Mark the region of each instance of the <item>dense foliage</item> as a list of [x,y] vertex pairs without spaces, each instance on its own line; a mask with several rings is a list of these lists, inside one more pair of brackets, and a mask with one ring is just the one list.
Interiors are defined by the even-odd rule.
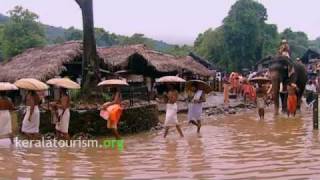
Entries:
[[[305,33],[293,31],[289,28],[279,33],[276,25],[265,23],[268,17],[266,8],[261,4],[253,0],[238,0],[231,8],[227,17],[223,20],[223,24],[219,27],[215,29],[209,29],[202,33],[200,33],[194,43],[194,47],[185,45],[181,46],[173,45],[146,37],[143,34],[137,33],[130,36],[125,36],[111,33],[101,28],[95,28],[95,32],[96,42],[98,46],[105,47],[116,45],[135,44],[142,43],[153,49],[163,52],[179,56],[187,55],[191,51],[195,50],[198,54],[220,66],[220,67],[229,71],[236,70],[240,70],[243,68],[249,68],[262,58],[271,55],[275,55],[282,37],[287,39],[291,48],[293,58],[300,57],[309,48],[313,49],[320,52],[320,38],[310,41]],[[39,16],[21,7],[17,7],[9,13],[10,17],[5,16],[0,14],[0,62],[4,57],[8,58],[23,51],[25,49],[31,47],[39,46],[45,44],[54,44],[61,43],[72,40],[82,40],[82,31],[73,27],[66,29],[61,27],[57,27],[41,24],[37,21]]]
[[258,61],[264,57],[271,55],[275,55],[279,46],[281,38],[287,39],[291,48],[293,58],[301,57],[304,52],[309,48],[319,48],[320,39],[310,42],[306,34],[302,32],[294,32],[289,29],[284,30],[282,33],[278,33],[277,26],[273,24],[267,24],[266,21],[268,17],[266,8],[261,4],[253,0],[238,0],[231,8],[227,16],[223,21],[223,25],[215,29],[209,29],[203,33],[199,34],[194,44],[196,52],[219,65],[220,67],[229,71],[240,70],[243,68],[250,68]]
[[1,31],[1,47],[2,53],[4,57],[11,57],[18,54],[22,52],[26,49],[33,47],[41,46],[45,44],[45,37],[44,30],[38,21],[38,16],[30,11],[19,6],[16,6],[13,10],[9,11],[10,19],[2,26]]

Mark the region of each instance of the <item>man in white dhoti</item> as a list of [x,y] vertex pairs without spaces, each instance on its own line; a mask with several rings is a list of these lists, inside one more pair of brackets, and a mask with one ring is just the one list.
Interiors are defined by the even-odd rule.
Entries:
[[13,143],[12,125],[12,121],[10,113],[11,112],[9,111],[14,109],[14,106],[10,100],[5,96],[5,92],[0,92],[0,137],[9,137],[12,143]]
[[188,110],[188,119],[189,123],[193,124],[193,125],[197,126],[197,130],[198,134],[200,132],[201,124],[202,105],[203,102],[205,102],[204,92],[201,90],[194,84],[191,89],[192,91],[192,95],[193,96],[189,97]]
[[40,112],[39,107],[40,103],[40,99],[36,92],[34,91],[30,91],[27,93],[26,102],[26,111],[22,124],[22,131],[27,137],[31,139],[38,138],[39,136],[40,116]]
[[184,137],[182,131],[178,122],[177,114],[178,110],[177,104],[178,94],[177,90],[175,90],[173,86],[169,84],[167,87],[168,87],[168,92],[166,96],[166,117],[164,125],[165,125],[165,128],[164,139],[167,135],[170,127],[174,127],[175,126],[181,137]]
[[60,98],[58,102],[51,105],[55,106],[57,116],[57,120],[55,128],[56,128],[56,133],[59,138],[68,139],[70,139],[68,132],[70,117],[70,98],[67,93],[67,89],[61,88],[60,91]]

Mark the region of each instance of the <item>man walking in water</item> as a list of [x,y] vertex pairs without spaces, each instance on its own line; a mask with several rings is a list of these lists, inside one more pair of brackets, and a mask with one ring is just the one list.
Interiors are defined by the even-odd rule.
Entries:
[[168,92],[165,99],[166,103],[166,117],[164,125],[165,125],[165,130],[164,137],[165,139],[167,135],[170,127],[175,126],[181,137],[184,137],[182,131],[178,122],[177,115],[177,109],[178,111],[177,102],[176,104],[178,97],[178,91],[174,89],[173,85],[169,84],[168,85]]

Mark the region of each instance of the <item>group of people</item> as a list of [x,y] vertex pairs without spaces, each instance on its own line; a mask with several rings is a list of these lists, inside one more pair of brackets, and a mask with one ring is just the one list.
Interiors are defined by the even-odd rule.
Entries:
[[[40,137],[39,131],[40,123],[40,111],[41,99],[38,93],[32,90],[28,90],[25,97],[25,104],[26,108],[24,114],[22,122],[21,132],[25,135],[30,139],[35,139]],[[70,99],[67,93],[66,89],[60,88],[60,96],[59,100],[50,103],[51,109],[55,115],[55,127],[57,136],[59,137],[69,139],[68,131],[70,115]],[[5,91],[2,91],[0,98],[0,117],[1,121],[0,130],[1,135],[9,135],[11,140],[13,138],[12,131],[11,118],[10,111],[15,109],[14,105],[11,101],[7,96]]]
[[[202,107],[202,103],[206,101],[205,96],[205,92],[201,89],[199,85],[195,83],[192,83],[191,88],[187,91],[188,97],[187,95],[188,109],[188,122],[193,125],[197,127],[197,133],[200,133],[201,125],[201,117],[203,108]],[[176,127],[177,130],[181,137],[184,137],[182,130],[178,121],[177,113],[178,111],[178,107],[177,102],[179,93],[178,92],[174,87],[174,85],[168,83],[167,88],[167,93],[165,94],[166,112],[165,120],[164,124],[165,128],[164,137],[165,139],[168,134],[170,126],[171,127]]]
[[[40,97],[39,92],[31,90],[27,90],[25,97],[25,110],[22,122],[21,133],[25,135],[29,139],[36,139],[40,138],[40,106],[42,102],[41,95]],[[68,131],[69,131],[70,112],[71,100],[68,94],[68,90],[64,88],[59,88],[59,98],[56,100],[49,103],[49,108],[52,113],[53,123],[55,127],[56,135],[57,138],[62,139],[69,140],[70,138]],[[9,137],[13,143],[12,124],[12,119],[10,111],[15,110],[15,107],[5,91],[0,91],[0,138]],[[107,111],[108,108],[117,105],[121,106],[121,96],[119,88],[114,88],[110,91],[113,93],[112,101],[106,103],[101,106],[101,112]],[[110,128],[117,139],[120,139],[120,136],[117,130],[117,125],[121,115],[121,112],[115,121],[108,120],[107,127]],[[101,116],[105,118],[105,114]],[[110,119],[109,115],[107,118]]]

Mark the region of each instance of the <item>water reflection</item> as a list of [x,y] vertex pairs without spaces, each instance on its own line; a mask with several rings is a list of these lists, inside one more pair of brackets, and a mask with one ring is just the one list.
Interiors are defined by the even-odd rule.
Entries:
[[[26,149],[10,147],[0,149],[0,178],[23,179],[57,178],[106,179],[149,179],[153,178],[160,179],[248,179],[320,179],[320,154],[319,131],[312,131],[312,124],[311,113],[306,111],[294,118],[289,119],[281,115],[274,118],[272,110],[267,110],[266,119],[262,121],[258,120],[256,113],[251,111],[232,116],[223,116],[206,119],[201,134],[197,135],[194,128],[184,125],[185,138],[180,138],[177,134],[172,132],[167,139],[162,139],[162,132],[144,133],[125,138],[125,146],[123,152],[111,149]],[[185,119],[184,114],[181,118]]]

